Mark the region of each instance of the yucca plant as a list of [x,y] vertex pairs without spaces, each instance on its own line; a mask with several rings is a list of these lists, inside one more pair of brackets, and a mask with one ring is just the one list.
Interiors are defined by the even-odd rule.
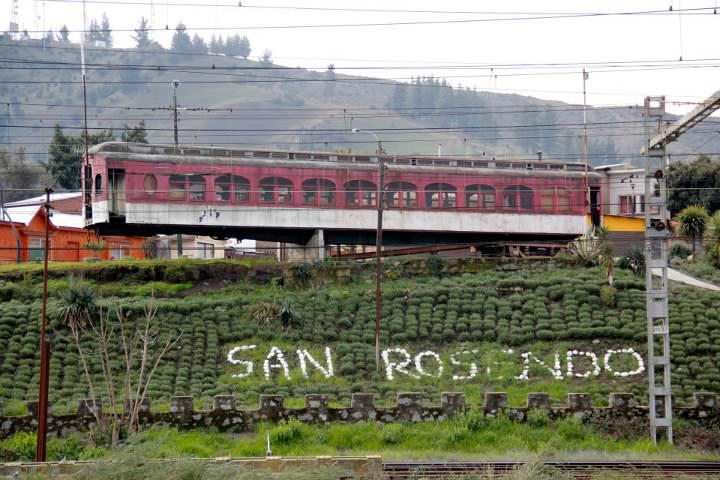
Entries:
[[697,240],[702,238],[705,231],[709,216],[705,208],[701,205],[690,205],[679,212],[675,218],[678,223],[676,230],[678,234],[687,238],[691,241],[693,257],[695,256],[696,246]]

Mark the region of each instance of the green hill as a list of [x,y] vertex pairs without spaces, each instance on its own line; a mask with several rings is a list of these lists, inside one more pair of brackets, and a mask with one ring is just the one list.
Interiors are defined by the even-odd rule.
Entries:
[[[568,392],[589,392],[602,403],[610,392],[632,392],[644,398],[647,382],[641,358],[645,358],[645,299],[642,281],[619,271],[615,290],[607,290],[602,270],[573,268],[505,270],[483,261],[466,261],[444,267],[441,281],[430,273],[441,268],[418,260],[386,263],[381,327],[382,367],[376,372],[374,349],[374,301],[372,277],[362,266],[339,263],[286,269],[272,265],[247,265],[231,262],[121,262],[89,266],[79,264],[71,271],[93,283],[103,305],[111,309],[120,306],[133,320],[141,317],[151,290],[160,296],[156,320],[161,336],[182,334],[179,342],[160,365],[148,393],[153,401],[164,403],[173,395],[190,395],[207,404],[214,394],[233,393],[246,405],[256,404],[260,393],[280,393],[289,398],[288,405],[300,404],[305,393],[326,393],[333,402],[348,403],[353,392],[375,392],[382,401],[393,402],[397,391],[418,391],[435,400],[441,391],[464,391],[469,402],[479,403],[485,391],[507,391],[512,405],[524,404],[527,392],[547,391],[554,401],[563,402]],[[38,333],[40,286],[37,274],[23,273],[14,268],[5,268],[0,283],[0,392],[6,412],[18,407],[16,401],[35,398],[38,375]],[[695,390],[720,391],[718,294],[675,286],[671,294],[673,389],[679,400],[687,402]],[[51,399],[58,409],[74,411],[76,400],[88,396],[76,349],[56,319],[52,324]],[[59,294],[68,286],[64,271],[55,271],[51,283],[50,315],[57,311]],[[86,352],[95,349],[91,334],[82,338]],[[295,313],[280,321],[282,309]],[[94,363],[93,375],[100,376],[100,366]]]
[[[379,130],[386,150],[391,153],[436,154],[439,144],[445,154],[506,155],[533,155],[542,150],[545,158],[582,158],[581,137],[582,112],[580,106],[516,95],[453,89],[436,79],[417,79],[409,85],[385,80],[305,70],[216,55],[191,55],[132,50],[90,49],[86,52],[87,65],[88,124],[91,129],[112,129],[118,137],[124,125],[146,121],[151,142],[172,142],[172,80],[179,80],[180,142],[191,144],[223,144],[319,150],[375,150],[373,139],[346,133],[353,127]],[[37,39],[3,44],[3,81],[0,85],[0,103],[7,105],[6,117],[12,129],[0,128],[0,138],[12,148],[23,146],[38,160],[45,160],[52,128],[56,123],[68,128],[66,133],[79,134],[83,116],[79,49],[76,44],[43,44]],[[636,106],[619,108],[589,108],[590,158],[594,164],[632,160],[642,144],[641,112]],[[711,151],[714,146],[704,135],[686,135],[677,145],[677,152],[691,152],[702,146]]]

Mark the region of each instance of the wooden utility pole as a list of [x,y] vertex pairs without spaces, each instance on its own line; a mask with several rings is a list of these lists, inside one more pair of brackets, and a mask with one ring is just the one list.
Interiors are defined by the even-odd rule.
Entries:
[[45,233],[44,256],[43,283],[42,308],[40,331],[40,377],[38,401],[37,408],[38,422],[36,452],[36,462],[44,462],[46,458],[47,425],[48,407],[49,373],[49,363],[50,349],[46,334],[47,324],[48,277],[49,243],[50,203],[51,188],[46,187],[46,201],[44,205],[45,215]]

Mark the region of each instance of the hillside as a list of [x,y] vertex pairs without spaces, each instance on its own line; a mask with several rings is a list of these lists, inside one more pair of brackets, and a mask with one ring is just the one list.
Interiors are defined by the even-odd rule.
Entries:
[[[542,150],[545,158],[581,158],[582,111],[578,106],[526,96],[452,89],[442,86],[436,79],[420,81],[421,85],[400,85],[384,80],[333,74],[275,65],[271,68],[254,61],[215,55],[183,55],[145,51],[100,49],[86,51],[88,70],[88,119],[90,129],[112,129],[118,137],[124,125],[146,121],[151,142],[172,142],[172,80],[179,80],[178,101],[180,108],[180,143],[221,144],[324,150],[375,150],[373,139],[346,134],[353,127],[373,129],[380,132],[384,148],[390,153],[436,154],[439,144],[445,154],[533,156]],[[0,103],[7,105],[6,118],[12,129],[0,128],[0,137],[13,148],[24,146],[36,160],[45,160],[53,125],[60,124],[71,134],[78,134],[82,123],[82,88],[77,45],[52,44],[45,47],[37,40],[2,45],[6,67],[0,87]],[[594,164],[633,160],[641,145],[640,111],[635,107],[607,109],[589,108],[590,158]],[[720,148],[720,137],[709,142],[705,135],[686,135],[673,149],[677,153]]]
[[[149,392],[152,401],[164,406],[171,395],[192,395],[206,406],[215,394],[234,393],[242,405],[255,405],[261,392],[286,395],[288,405],[301,405],[305,393],[326,393],[332,402],[348,403],[353,392],[374,392],[382,402],[394,402],[397,391],[416,391],[435,401],[442,391],[464,391],[469,402],[479,403],[485,391],[507,391],[511,405],[525,404],[527,392],[549,392],[554,402],[564,402],[568,392],[589,392],[597,402],[605,402],[610,392],[631,392],[644,397],[647,383],[643,360],[646,342],[643,281],[619,271],[615,291],[605,288],[603,271],[570,266],[548,270],[541,264],[518,265],[467,260],[445,266],[418,260],[386,263],[381,334],[383,354],[380,372],[374,369],[374,305],[371,272],[361,265],[337,263],[287,269],[277,265],[251,265],[235,262],[118,262],[53,271],[49,312],[56,318],[59,297],[69,284],[66,275],[83,276],[99,292],[101,304],[112,310],[119,306],[132,318],[139,319],[152,291],[159,297],[156,321],[162,335],[182,335],[179,343],[160,365]],[[37,274],[6,267],[0,281],[0,394],[6,414],[24,409],[19,400],[35,399],[38,373],[37,348],[41,285]],[[675,286],[671,295],[673,388],[680,402],[687,402],[696,390],[720,391],[720,316],[720,294]],[[53,323],[50,394],[58,412],[75,410],[78,399],[88,397],[74,344],[56,319]],[[88,352],[94,349],[91,335],[85,335],[83,343]],[[283,324],[280,311],[294,311]],[[101,375],[97,364],[93,375]]]

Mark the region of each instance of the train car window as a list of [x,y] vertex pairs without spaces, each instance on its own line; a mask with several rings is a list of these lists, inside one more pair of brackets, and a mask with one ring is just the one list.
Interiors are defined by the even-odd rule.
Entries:
[[386,185],[385,204],[388,208],[417,208],[417,188],[414,184],[407,182],[392,182]]
[[247,178],[240,176],[233,176],[232,181],[234,193],[234,197],[235,201],[242,202],[248,202],[250,199],[250,182]]
[[152,194],[156,193],[158,188],[158,184],[156,176],[152,174],[145,174],[143,181],[143,186],[144,192],[148,194]]
[[286,152],[271,152],[270,157],[270,158],[277,159],[287,159],[288,157],[288,153]]
[[505,188],[503,192],[503,207],[507,209],[532,209],[534,204],[533,199],[533,190],[528,187],[519,185],[514,185]]
[[496,193],[493,187],[486,185],[468,185],[465,189],[466,207],[473,208],[494,209],[496,201],[495,198]]
[[511,164],[506,162],[496,162],[495,167],[498,168],[511,168]]
[[457,201],[456,187],[452,185],[443,183],[435,183],[427,186],[425,190],[426,200],[426,206],[433,208],[452,208],[456,207]]
[[584,171],[585,167],[584,165],[580,164],[567,164],[566,166],[566,170],[571,171]]
[[186,180],[184,175],[171,175],[169,178],[169,198],[175,200],[184,200],[185,198]]
[[552,170],[560,170],[564,169],[564,165],[560,164],[549,164],[549,168]]
[[542,210],[551,211],[554,207],[554,192],[555,194],[554,188],[547,188],[540,191],[540,206]]
[[94,183],[95,189],[95,195],[101,195],[102,193],[102,176],[98,173],[95,177]]
[[259,182],[260,192],[260,201],[267,203],[291,203],[292,199],[292,190],[293,186],[291,181],[282,177],[266,177]]
[[571,196],[569,190],[562,188],[556,188],[557,202],[557,206],[558,210],[563,211],[570,211],[570,200]]
[[223,175],[215,178],[215,197],[217,201],[229,201],[231,195],[232,177],[229,175]]
[[347,206],[367,207],[376,205],[377,197],[377,185],[371,182],[364,180],[353,180],[345,183],[345,202]]
[[315,205],[326,206],[333,205],[335,201],[335,185],[332,181],[324,179],[309,179],[302,182],[303,198],[303,203],[309,205]]
[[203,175],[193,175],[189,177],[189,182],[190,200],[205,200],[206,181]]
[[294,157],[298,160],[307,160],[311,159],[311,155],[309,154],[301,153],[297,153]]
[[254,152],[254,155],[252,155],[256,158],[269,158],[270,156],[269,152]]

